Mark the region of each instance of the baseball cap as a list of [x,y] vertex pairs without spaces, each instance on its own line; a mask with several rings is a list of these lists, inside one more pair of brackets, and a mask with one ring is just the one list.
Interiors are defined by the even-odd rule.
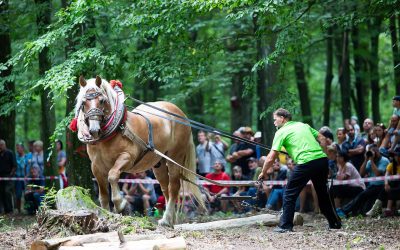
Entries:
[[392,100],[399,101],[400,101],[400,96],[394,96]]

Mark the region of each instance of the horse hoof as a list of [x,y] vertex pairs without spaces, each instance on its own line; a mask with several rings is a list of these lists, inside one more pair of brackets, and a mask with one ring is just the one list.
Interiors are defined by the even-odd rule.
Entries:
[[119,206],[116,206],[117,209],[115,210],[119,213],[123,213],[125,209],[127,206],[127,201],[126,199],[122,199],[122,200]]
[[158,225],[164,227],[173,228],[173,225],[169,222],[167,220],[161,219],[159,220],[158,221]]

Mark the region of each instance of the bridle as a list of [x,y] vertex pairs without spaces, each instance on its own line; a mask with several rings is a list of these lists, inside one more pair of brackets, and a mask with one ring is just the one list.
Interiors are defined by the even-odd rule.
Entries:
[[[91,100],[95,99],[100,96],[103,96],[107,101],[108,103],[108,98],[107,98],[99,91],[95,91],[97,92],[90,93],[86,93],[82,101],[82,105],[81,107],[82,111],[84,114],[84,119],[86,124],[89,125],[88,122],[90,120],[96,120],[101,122],[101,123],[105,120],[107,120],[104,114],[104,108],[101,109],[96,107],[89,109],[85,114],[84,109],[84,104],[86,101],[87,100]],[[91,89],[90,89],[88,90],[93,90]]]

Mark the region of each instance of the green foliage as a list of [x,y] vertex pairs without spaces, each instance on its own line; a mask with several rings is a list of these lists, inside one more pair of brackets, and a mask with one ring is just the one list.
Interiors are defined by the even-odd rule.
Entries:
[[[201,1],[150,1],[74,0],[66,9],[61,9],[54,3],[52,21],[45,34],[38,36],[34,24],[38,10],[28,8],[29,1],[10,1],[11,29],[13,56],[7,62],[0,64],[0,72],[12,65],[13,71],[12,76],[0,78],[0,91],[4,90],[4,83],[8,80],[14,80],[17,90],[15,95],[1,95],[0,114],[5,114],[14,109],[18,110],[17,120],[23,123],[25,118],[36,123],[39,103],[37,97],[42,89],[50,89],[56,109],[58,125],[52,139],[60,138],[69,120],[65,115],[65,103],[67,91],[77,82],[77,76],[86,72],[94,72],[108,79],[120,79],[124,84],[124,89],[127,94],[149,101],[156,99],[173,101],[185,110],[188,100],[200,93],[204,96],[203,114],[187,114],[191,116],[204,116],[204,121],[225,130],[230,130],[230,96],[233,76],[239,72],[244,72],[243,83],[245,87],[243,97],[255,107],[260,100],[257,92],[258,72],[273,64],[279,65],[273,73],[279,80],[267,89],[274,95],[278,94],[271,106],[255,111],[257,119],[269,119],[264,117],[277,107],[286,107],[294,113],[296,118],[301,118],[293,69],[293,60],[301,60],[304,64],[309,87],[313,114],[321,114],[322,110],[325,70],[325,32],[328,27],[351,29],[355,24],[365,28],[373,15],[388,16],[399,2],[395,1],[264,1],[247,0]],[[380,66],[382,97],[393,95],[393,68],[391,60],[390,37],[387,33],[382,33],[380,41]],[[337,82],[337,61],[334,66],[335,76],[332,88],[332,121],[334,125],[341,124],[339,86]],[[53,67],[40,78],[37,72],[37,54],[45,48],[49,48]],[[17,126],[17,138],[39,138],[38,126]],[[382,111],[386,119],[390,114],[390,104],[382,98]],[[256,47],[257,40],[261,42],[266,51],[261,56]],[[322,125],[322,117],[314,115],[314,124]],[[382,31],[388,31],[385,22]]]

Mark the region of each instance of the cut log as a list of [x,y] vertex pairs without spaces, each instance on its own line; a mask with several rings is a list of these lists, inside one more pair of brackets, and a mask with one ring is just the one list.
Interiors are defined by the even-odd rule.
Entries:
[[[183,224],[175,225],[174,228],[186,231],[198,231],[203,230],[222,229],[226,229],[230,228],[261,224],[267,226],[275,226],[279,224],[279,215],[264,214],[249,217],[233,219],[216,221],[203,223],[193,224]],[[300,213],[296,213],[294,219],[294,225],[303,225],[304,220]]]
[[157,240],[148,240],[132,241],[128,241],[122,244],[118,242],[104,242],[83,244],[82,246],[60,246],[59,250],[112,250],[126,250],[130,249],[141,250],[182,250],[187,249],[186,243],[183,237],[178,237],[174,238]]
[[[82,246],[83,244],[101,242],[120,242],[120,238],[117,232],[111,232],[109,233],[100,233],[84,235],[80,235],[63,238],[53,239],[47,239],[34,241],[31,246],[31,250],[43,250],[58,249],[62,246]],[[150,234],[146,235],[123,235],[126,242],[130,241],[153,240],[159,240],[166,239],[165,235],[159,234]]]

